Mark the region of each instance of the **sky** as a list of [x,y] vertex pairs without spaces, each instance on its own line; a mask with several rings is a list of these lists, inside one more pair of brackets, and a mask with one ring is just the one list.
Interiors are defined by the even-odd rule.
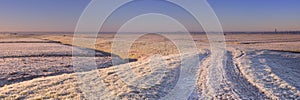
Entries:
[[[5,32],[74,32],[78,19],[91,0],[0,0],[0,31]],[[300,31],[300,0],[207,0],[219,19],[224,31],[274,31],[276,27],[280,31]],[[181,31],[176,29],[173,20],[169,20],[164,16],[156,14],[158,15],[140,16],[144,18],[137,18],[136,22],[131,22],[133,27],[128,27],[127,31],[138,32],[146,30],[156,30],[161,32],[174,31]],[[186,24],[194,31],[202,31],[202,27],[196,27],[193,22],[192,18],[188,17],[186,13],[175,7],[169,7],[168,9],[161,12],[166,12],[170,15],[177,16],[182,16],[179,22]],[[130,10],[120,10],[121,14],[117,15],[110,20],[107,27],[104,31],[111,31],[117,23],[122,23],[118,21],[130,20],[125,17],[134,14],[132,13],[139,14],[135,12],[129,9]],[[148,7],[147,9],[151,9],[150,3],[142,3],[136,3],[135,8],[142,9]],[[159,6],[164,1],[158,0],[154,0],[155,5]],[[105,6],[109,6],[111,4],[105,4]],[[152,10],[156,13],[160,11]]]

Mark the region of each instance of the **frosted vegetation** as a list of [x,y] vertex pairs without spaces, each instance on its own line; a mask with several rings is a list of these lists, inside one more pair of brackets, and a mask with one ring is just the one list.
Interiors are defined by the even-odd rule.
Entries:
[[[132,56],[138,58],[138,61],[119,65],[113,66],[112,62],[112,58],[104,53],[98,52],[96,57],[91,59],[97,60],[97,68],[84,72],[74,73],[71,56],[72,56],[72,50],[71,46],[63,45],[56,42],[45,40],[25,38],[25,39],[1,40],[0,43],[0,99],[49,99],[53,98],[64,99],[91,99],[94,95],[94,99],[158,99],[168,94],[173,88],[178,80],[181,62],[179,53],[169,49],[174,48],[172,42],[155,35],[150,35],[144,37],[136,42],[130,52]],[[296,35],[267,35],[260,35],[261,39],[256,35],[239,35],[226,35],[227,44],[226,57],[222,66],[211,66],[212,56],[205,35],[193,35],[199,50],[199,54],[194,54],[200,58],[199,69],[196,70],[198,75],[195,84],[195,88],[189,96],[189,99],[300,99],[300,54],[297,52],[300,47],[300,36]],[[108,51],[112,36],[108,35],[104,35],[103,39],[99,38],[97,50],[101,50]],[[41,36],[41,37],[63,42],[65,45],[71,41],[69,36],[62,37],[54,39],[55,36]],[[145,45],[153,41],[151,37],[155,37],[159,43],[149,46],[149,50]],[[157,58],[153,59],[152,54],[162,54]],[[168,45],[168,49],[163,50],[160,45]],[[86,52],[85,49],[77,48],[78,51]],[[25,43],[19,43],[15,41],[28,41]],[[102,48],[103,45],[109,45]],[[102,96],[97,98],[100,94]]]

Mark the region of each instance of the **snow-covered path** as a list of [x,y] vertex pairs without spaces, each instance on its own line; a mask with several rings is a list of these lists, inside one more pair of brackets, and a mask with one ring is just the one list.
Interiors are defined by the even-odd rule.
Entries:
[[[55,98],[68,99],[66,98],[83,99],[93,96],[98,99],[159,99],[168,94],[174,87],[177,83],[180,72],[179,68],[181,63],[179,55],[164,56],[156,59],[151,58],[116,66],[79,73],[72,73],[71,66],[71,59],[68,51],[70,47],[54,43],[37,43],[28,49],[28,45],[16,45],[6,48],[1,47],[0,50],[14,51],[7,53],[0,53],[1,57],[0,62],[0,85],[5,85],[0,88],[0,99],[34,99],[39,98],[44,99]],[[199,75],[195,84],[196,86],[193,94],[192,92],[190,99],[300,99],[300,53],[295,53],[278,51],[249,49],[240,49],[227,47],[226,58],[221,60],[223,65],[211,64],[211,62],[215,62],[212,58],[212,54],[206,49],[199,50],[200,65],[198,73]],[[28,53],[34,55],[49,53],[48,49],[45,52],[44,48],[52,48],[56,56],[38,57],[30,57],[30,55],[23,55],[31,51],[30,48],[36,48],[35,50],[40,52]],[[111,58],[107,57],[100,57],[95,59],[105,67],[110,65]],[[10,80],[20,80],[16,82],[7,82]],[[16,54],[8,58],[7,54]],[[32,78],[24,80],[19,79],[30,77]],[[54,76],[50,76],[54,73],[59,73]],[[10,43],[0,44],[1,45],[6,45]],[[24,51],[21,54],[18,50]],[[126,67],[130,66],[130,71]],[[133,72],[136,76],[132,77]]]

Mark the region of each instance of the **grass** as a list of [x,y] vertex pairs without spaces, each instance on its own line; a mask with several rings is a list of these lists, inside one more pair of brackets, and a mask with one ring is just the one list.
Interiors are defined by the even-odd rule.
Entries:
[[[113,53],[123,58],[138,59],[143,59],[151,56],[155,54],[163,55],[164,56],[172,54],[178,54],[178,52],[175,46],[170,40],[166,39],[161,36],[153,34],[151,34],[143,36],[137,40],[133,43],[130,50],[129,51],[129,55],[117,54],[119,53],[112,52],[111,47],[112,49],[113,43],[114,35],[110,34],[104,34],[97,38],[97,41],[95,45],[91,45],[90,46],[84,45],[76,45],[76,46],[94,49],[102,51],[107,52]],[[61,42],[63,44],[73,45],[73,36],[69,34],[70,35],[45,35],[35,36],[35,38],[43,39]],[[154,40],[155,42],[155,43],[153,42]],[[93,46],[94,46],[96,47],[94,48]]]
[[[151,56],[155,54],[164,55],[162,56],[173,54],[178,54],[177,48],[171,41],[167,39],[162,36],[155,34],[148,34],[141,37],[133,43],[129,51],[129,55],[125,55],[120,53],[114,52],[113,53],[111,49],[113,44],[114,34],[102,34],[97,37],[96,45],[74,45],[76,46],[94,49],[115,54],[123,58],[138,59],[143,59]],[[255,41],[260,42],[271,40],[290,40],[294,41],[296,40],[300,40],[299,35],[279,34],[269,35],[271,34],[230,34],[226,36],[226,43],[228,46],[233,45],[238,45],[239,47],[243,47],[259,49],[277,50],[285,52],[290,52],[299,53],[300,51],[299,47],[297,43],[279,44],[265,43],[267,44],[240,44],[244,42]],[[73,45],[73,34],[0,34],[0,39],[9,38],[34,38],[50,40],[55,41],[63,43],[61,44]],[[209,45],[207,38],[205,34],[192,34],[194,40],[199,48],[203,48],[201,46],[205,45]],[[261,38],[256,38],[259,36]]]
[[[63,75],[47,77],[39,78],[24,82],[8,85],[0,88],[0,98],[15,99],[22,99],[24,95],[28,95],[28,98],[33,99],[45,99],[52,98],[65,99],[69,98],[78,99],[82,99],[82,92],[76,88],[78,84],[76,80],[76,76],[73,74],[63,74]],[[140,38],[134,42],[129,51],[129,58],[143,59],[155,54],[165,55],[176,54],[178,53],[174,44],[169,40],[158,35],[153,34],[149,34]],[[132,92],[137,92],[131,88],[133,86],[125,86],[123,82],[114,76],[117,76],[113,69],[118,68],[123,68],[119,66],[100,70],[100,76],[108,83],[110,87],[105,87],[106,91],[116,90],[117,92],[122,93],[128,94]],[[0,39],[7,38],[34,38],[45,39],[49,40],[58,41],[64,44],[73,45],[73,36],[70,34],[57,34],[49,35],[51,34],[37,35],[30,35],[8,34],[0,34]],[[111,48],[113,43],[113,34],[105,34],[98,38],[94,48],[90,46],[86,45],[76,45],[78,46],[90,48],[95,49],[106,52],[112,52]],[[135,62],[134,64],[133,72],[141,75],[148,75],[153,74],[148,69],[152,66],[146,66],[152,61],[145,62],[144,60],[139,62]],[[285,43],[281,49],[269,49],[271,50],[275,50],[287,52],[300,52],[296,49],[291,49],[285,50],[286,45]],[[235,38],[231,44],[238,46],[243,46],[239,42],[239,38]],[[203,43],[205,38],[198,38],[202,36],[197,35],[194,40],[201,41],[196,43]],[[247,46],[251,46],[254,48],[258,48],[257,46],[265,47],[271,44],[262,44],[260,45],[245,45]],[[129,74],[126,70],[124,71],[119,71],[124,75]],[[124,58],[128,58],[125,56],[127,55],[117,54]],[[117,83],[118,88],[113,88],[113,85]],[[227,35],[229,39],[231,37],[229,36],[236,37],[231,35]],[[152,90],[152,88],[142,87],[147,89]],[[174,65],[170,59],[170,65]],[[154,92],[147,94],[156,94]],[[124,89],[120,88],[118,87],[124,87]],[[171,79],[165,79],[169,81]],[[124,92],[123,90],[129,90]],[[13,93],[15,95],[9,95]],[[250,35],[246,38],[251,37]],[[256,37],[255,35],[251,38]],[[119,95],[124,95],[122,94],[116,94]],[[239,37],[244,37],[243,35]],[[295,44],[296,46],[300,44]],[[174,58],[179,58],[178,56]],[[177,63],[179,66],[179,61]],[[97,70],[93,72],[98,72]],[[276,47],[279,45],[275,45]],[[157,87],[155,88],[161,88]],[[161,86],[165,85],[160,85]]]

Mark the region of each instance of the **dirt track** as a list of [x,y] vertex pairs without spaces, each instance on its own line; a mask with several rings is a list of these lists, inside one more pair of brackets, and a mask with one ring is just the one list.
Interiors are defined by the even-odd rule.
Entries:
[[[178,69],[180,65],[179,55],[173,55],[165,56],[155,60],[149,58],[139,61],[117,66],[80,73],[72,73],[70,61],[70,57],[66,57],[70,52],[55,50],[56,54],[65,53],[63,55],[52,57],[50,56],[41,58],[37,57],[22,56],[24,53],[17,52],[14,57],[7,57],[3,52],[1,61],[1,84],[6,86],[0,87],[0,98],[11,99],[59,98],[64,99],[70,98],[79,99],[86,99],[92,96],[99,99],[118,99],[122,98],[133,99],[158,99],[166,95],[175,86],[179,74]],[[300,72],[299,67],[300,57],[299,53],[286,52],[270,50],[239,48],[232,46],[227,48],[226,59],[222,60],[224,65],[212,66],[211,61],[211,55],[208,49],[203,49],[199,50],[199,57],[201,61],[199,68],[199,75],[194,92],[190,95],[190,99],[300,99]],[[100,57],[96,60],[105,67],[109,66],[111,58],[107,57]],[[65,48],[65,46],[58,44],[46,43],[53,47]],[[26,44],[18,48],[14,46],[11,50],[18,50],[21,48],[26,48]],[[37,48],[38,54],[43,54],[43,49]],[[130,65],[131,72],[127,70],[126,65]],[[130,77],[133,72],[137,77]],[[153,83],[154,78],[160,80]],[[18,80],[20,81],[7,82],[10,80]],[[162,67],[165,67],[169,70],[163,70]],[[24,49],[24,51],[32,51],[29,49]],[[30,75],[31,79],[25,79]],[[48,45],[39,45],[47,47]],[[141,84],[133,84],[137,82]],[[42,71],[46,69],[47,71]]]
[[[255,50],[237,50],[232,49],[227,54],[227,62],[226,66],[220,67],[218,73],[223,77],[216,77],[216,75],[210,75],[215,73],[212,66],[209,66],[210,59],[205,59],[202,65],[201,75],[200,75],[198,83],[199,88],[198,93],[199,98],[206,99],[210,98],[229,99],[291,99],[300,98],[300,93],[299,88],[299,79],[298,81],[299,73],[299,54],[296,54],[285,52],[268,51],[268,50],[263,51]],[[216,81],[208,81],[212,79],[213,80],[219,80],[216,82],[222,82],[220,83],[215,83]],[[216,84],[220,84],[219,87],[213,86]]]

